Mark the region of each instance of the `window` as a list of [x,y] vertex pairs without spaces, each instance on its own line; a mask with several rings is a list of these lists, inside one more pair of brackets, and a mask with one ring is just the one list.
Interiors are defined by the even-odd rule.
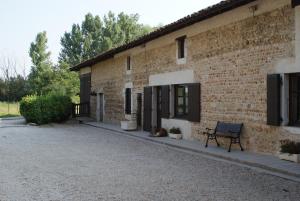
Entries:
[[130,71],[131,69],[131,58],[129,55],[127,58],[127,65],[126,65],[127,67],[127,71]]
[[177,53],[178,59],[181,59],[185,58],[185,41],[186,37],[185,36],[181,37],[175,40],[177,40],[177,49],[178,47]]
[[300,73],[296,73],[294,74],[287,74],[283,75],[279,74],[269,74],[267,77],[267,124],[273,126],[279,126],[284,125],[295,126],[300,127]]
[[131,88],[126,88],[125,93],[125,114],[131,114]]
[[187,116],[189,111],[188,102],[188,86],[184,85],[176,85],[175,88],[175,117],[182,118],[188,117]]
[[289,94],[290,98],[290,106],[289,104],[290,112],[290,125],[293,126],[300,126],[300,74],[291,74],[290,77],[290,89]]

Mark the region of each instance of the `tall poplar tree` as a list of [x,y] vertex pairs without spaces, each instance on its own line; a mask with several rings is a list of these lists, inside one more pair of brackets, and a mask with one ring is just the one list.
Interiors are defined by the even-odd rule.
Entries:
[[48,42],[46,33],[45,31],[37,34],[35,41],[31,43],[29,53],[33,65],[32,65],[30,73],[28,77],[29,87],[29,89],[31,93],[42,94],[48,93],[51,89],[50,85],[52,82],[54,75],[51,61],[50,60],[50,54],[52,54],[48,51],[47,42]]

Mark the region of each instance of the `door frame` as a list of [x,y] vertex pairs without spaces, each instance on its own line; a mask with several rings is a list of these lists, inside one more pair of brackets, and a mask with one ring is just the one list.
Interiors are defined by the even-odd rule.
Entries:
[[96,114],[97,122],[103,122],[104,118],[104,94],[102,93],[97,93],[97,103]]

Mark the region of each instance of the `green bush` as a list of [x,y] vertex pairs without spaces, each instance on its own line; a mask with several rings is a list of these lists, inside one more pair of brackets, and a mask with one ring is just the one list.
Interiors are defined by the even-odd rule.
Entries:
[[288,140],[281,140],[281,153],[297,154],[300,154],[300,142],[295,142]]
[[180,128],[178,128],[172,127],[169,131],[169,133],[176,134],[181,134],[181,132]]
[[27,122],[30,122],[40,124],[45,124],[53,122],[60,122],[64,121],[68,119],[71,113],[72,104],[71,99],[67,96],[55,94],[47,94],[49,95],[36,96],[38,95],[27,96],[22,99],[20,103],[20,111],[21,115],[25,118]]

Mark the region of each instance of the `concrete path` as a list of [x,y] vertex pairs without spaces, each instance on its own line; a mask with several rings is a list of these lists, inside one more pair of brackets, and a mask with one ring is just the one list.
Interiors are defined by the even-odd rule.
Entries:
[[149,133],[141,131],[129,131],[131,132],[121,130],[120,125],[100,123],[91,121],[85,121],[84,124],[96,127],[102,128],[131,136],[140,138],[154,142],[170,146],[189,151],[200,153],[211,156],[235,162],[253,167],[262,169],[268,172],[268,173],[289,179],[300,181],[300,164],[295,163],[281,160],[275,156],[261,154],[251,153],[246,151],[242,152],[239,150],[232,150],[229,154],[226,148],[218,147],[212,144],[207,148],[204,147],[204,144],[198,141],[182,140],[177,140],[166,137],[167,138],[159,138],[149,137]]

